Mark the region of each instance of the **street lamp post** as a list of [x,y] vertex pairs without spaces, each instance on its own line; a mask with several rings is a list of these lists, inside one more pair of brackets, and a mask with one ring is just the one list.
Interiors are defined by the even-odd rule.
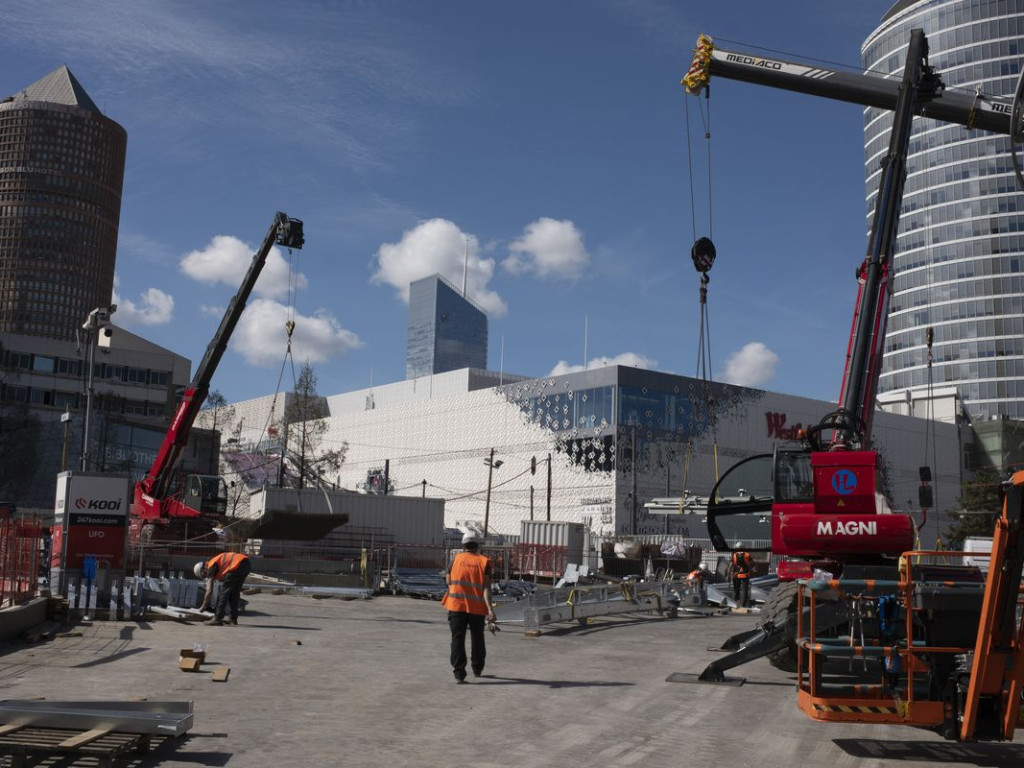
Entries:
[[85,332],[87,348],[86,404],[83,425],[81,464],[81,471],[87,472],[90,458],[89,443],[91,421],[92,401],[94,392],[93,383],[95,352],[96,343],[106,348],[110,347],[110,316],[117,310],[116,304],[108,307],[100,307],[92,310],[82,327]]
[[484,463],[489,466],[487,488],[485,506],[485,514],[483,535],[486,540],[489,528],[489,513],[492,485],[493,473],[494,469],[500,468],[504,461],[494,459],[495,449],[491,448],[489,457],[484,459]]
[[69,431],[71,420],[71,415],[68,409],[61,415],[60,420],[63,425],[63,435],[61,461],[61,473],[67,469],[67,458]]

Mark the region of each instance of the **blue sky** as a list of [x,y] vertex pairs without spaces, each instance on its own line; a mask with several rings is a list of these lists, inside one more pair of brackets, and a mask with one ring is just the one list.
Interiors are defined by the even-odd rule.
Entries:
[[[118,254],[115,323],[198,363],[276,210],[305,221],[306,247],[297,254],[294,292],[285,255],[275,253],[212,383],[231,402],[273,393],[286,355],[284,324],[294,304],[294,360],[312,362],[323,395],[404,379],[408,282],[439,271],[460,287],[469,246],[468,294],[490,314],[489,368],[536,377],[583,365],[585,345],[590,364],[610,360],[693,376],[697,369],[700,282],[688,255],[695,236],[711,234],[719,252],[708,289],[713,377],[821,399],[837,398],[855,292],[854,270],[866,251],[861,108],[741,83],[713,81],[710,105],[684,94],[679,84],[701,31],[731,50],[756,51],[756,46],[856,67],[861,44],[891,4],[889,0],[696,3],[664,0],[577,0],[348,2],[325,0],[142,3],[37,0],[5,7],[0,92],[10,95],[66,63],[106,115],[125,126],[129,139]],[[701,115],[711,114],[710,173]],[[689,173],[687,107],[694,169]]]

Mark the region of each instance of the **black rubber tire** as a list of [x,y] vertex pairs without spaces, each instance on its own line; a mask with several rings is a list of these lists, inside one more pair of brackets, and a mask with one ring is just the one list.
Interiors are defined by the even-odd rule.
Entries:
[[769,663],[776,668],[786,672],[797,672],[797,657],[795,641],[797,601],[799,586],[797,582],[781,582],[768,595],[761,609],[761,616],[762,624],[770,620],[776,625],[788,625],[792,634],[786,647],[767,656]]

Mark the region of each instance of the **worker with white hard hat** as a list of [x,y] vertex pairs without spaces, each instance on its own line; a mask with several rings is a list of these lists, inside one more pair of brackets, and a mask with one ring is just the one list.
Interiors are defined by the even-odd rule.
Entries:
[[209,605],[212,597],[214,581],[221,581],[221,588],[213,618],[204,623],[214,625],[223,625],[228,612],[230,624],[237,624],[241,591],[245,580],[251,571],[250,559],[244,554],[232,552],[224,552],[213,557],[206,561],[199,561],[194,566],[194,572],[197,578],[206,579],[206,592],[200,609],[205,611]]
[[709,576],[706,563],[701,562],[697,568],[693,570],[687,575],[686,580],[696,592],[699,596],[702,605],[706,600],[705,586],[705,581]]
[[485,621],[493,623],[496,619],[491,598],[491,583],[493,568],[489,558],[479,553],[480,542],[476,534],[469,530],[462,537],[463,551],[456,555],[446,576],[448,588],[441,602],[448,612],[448,618],[451,634],[450,660],[456,682],[461,684],[467,681],[467,658],[465,644],[467,629],[470,635],[471,645],[470,666],[475,677],[481,676],[485,665],[486,651],[484,634]]

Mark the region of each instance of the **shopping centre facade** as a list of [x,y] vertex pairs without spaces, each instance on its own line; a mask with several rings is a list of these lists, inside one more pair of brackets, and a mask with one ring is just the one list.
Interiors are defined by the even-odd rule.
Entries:
[[[323,477],[328,485],[360,491],[378,485],[385,472],[390,493],[444,498],[446,527],[475,526],[497,534],[518,535],[523,520],[556,520],[583,524],[596,535],[664,534],[704,539],[707,535],[702,516],[689,503],[675,513],[653,512],[644,506],[657,498],[709,495],[719,475],[740,460],[795,441],[799,429],[813,425],[836,406],[832,403],[629,367],[611,366],[557,376],[530,379],[474,369],[464,369],[326,397],[328,427],[320,446],[324,451],[347,444],[346,460],[339,470]],[[953,424],[882,412],[876,415],[874,437],[882,458],[890,503],[898,512],[910,508],[918,519],[919,466],[932,463],[936,510],[930,510],[921,539],[931,545],[947,525],[959,499],[962,461],[972,430]],[[281,410],[280,398],[265,397],[232,405],[241,444],[267,446],[267,433],[257,426],[274,422],[270,409]]]

